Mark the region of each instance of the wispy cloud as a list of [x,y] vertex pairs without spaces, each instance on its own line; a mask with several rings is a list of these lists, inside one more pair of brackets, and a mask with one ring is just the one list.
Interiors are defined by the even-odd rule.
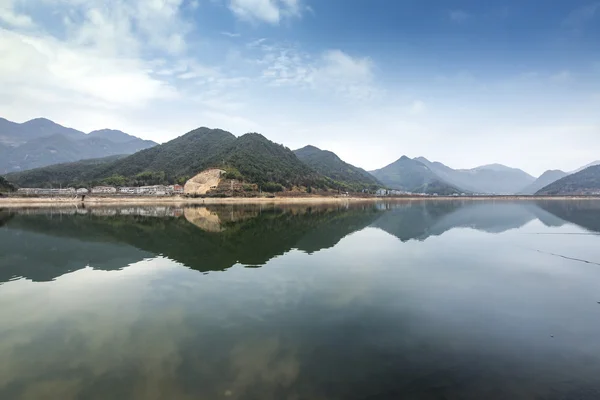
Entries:
[[577,30],[581,30],[585,28],[587,24],[593,20],[600,15],[600,2],[595,2],[575,9],[567,16],[563,22],[563,26],[567,28]]
[[571,72],[567,70],[563,70],[551,76],[550,79],[555,82],[566,82],[570,80],[571,80],[572,76]]
[[252,22],[264,22],[275,25],[280,23],[283,19],[295,17],[301,17],[304,12],[312,9],[306,7],[301,0],[229,0],[229,9],[240,19]]
[[449,11],[448,16],[450,20],[456,23],[461,23],[465,22],[472,17],[471,16],[471,15],[465,11],[457,9],[458,10],[453,10]]
[[354,57],[344,51],[337,49],[328,50],[317,56],[312,55],[290,46],[272,43],[262,40],[249,43],[249,48],[259,48],[263,53],[261,57],[254,62],[263,66],[262,79],[272,86],[294,86],[337,94],[349,99],[360,100],[365,100],[376,97],[381,93],[381,89],[377,88],[374,82],[374,63],[369,57]]
[[426,103],[420,100],[415,100],[411,105],[409,111],[410,115],[416,115],[423,114],[426,110]]
[[241,34],[239,33],[235,33],[226,31],[222,31],[221,34],[228,37],[235,38],[241,37]]

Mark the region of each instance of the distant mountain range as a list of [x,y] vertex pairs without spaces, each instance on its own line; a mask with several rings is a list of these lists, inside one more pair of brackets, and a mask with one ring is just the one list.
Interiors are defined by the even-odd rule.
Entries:
[[540,190],[554,182],[568,175],[569,174],[565,172],[560,170],[549,170],[545,172],[532,183],[517,193],[527,195],[532,195],[536,193]]
[[445,195],[459,194],[462,190],[441,179],[435,172],[421,161],[403,156],[393,163],[381,169],[370,172],[388,188],[409,192]]
[[183,182],[207,168],[217,167],[227,170],[229,176],[260,185],[270,191],[295,188],[355,191],[382,189],[395,189],[407,192],[446,195],[463,194],[567,194],[594,193],[600,189],[595,180],[595,162],[570,174],[557,170],[547,171],[537,179],[521,170],[498,164],[491,164],[469,169],[453,169],[443,164],[420,157],[412,159],[405,156],[380,169],[368,172],[343,161],[335,153],[312,146],[307,146],[293,151],[254,132],[239,137],[220,129],[199,128],[161,145],[139,139],[116,130],[103,130],[85,133],[59,125],[46,119],[36,119],[20,125],[0,118],[0,174],[15,171],[7,175],[8,181],[22,187],[37,187],[103,184],[119,186]]
[[132,154],[138,151],[155,146],[155,142],[141,139],[117,130],[111,130],[105,129],[86,133],[70,128],[65,127],[47,119],[39,118],[22,123],[15,123],[0,117],[0,174],[21,171],[61,163],[94,158],[98,158],[120,154]]

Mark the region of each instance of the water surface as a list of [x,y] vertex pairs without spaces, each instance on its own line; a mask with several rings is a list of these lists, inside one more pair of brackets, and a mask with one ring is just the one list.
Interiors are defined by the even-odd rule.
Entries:
[[0,399],[575,399],[600,399],[600,203],[592,201],[506,202],[427,201],[391,204],[340,206],[295,206],[145,207],[0,211]]

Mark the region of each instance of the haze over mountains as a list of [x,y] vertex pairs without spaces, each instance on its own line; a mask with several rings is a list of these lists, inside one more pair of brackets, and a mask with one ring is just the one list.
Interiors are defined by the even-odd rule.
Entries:
[[155,146],[155,142],[140,139],[117,130],[105,129],[86,133],[70,128],[65,127],[45,118],[38,118],[22,123],[16,123],[0,117],[0,174],[26,170],[54,164],[121,154],[132,154],[140,150]]
[[[522,170],[498,164],[491,164],[469,169],[453,169],[443,164],[420,157],[412,159],[406,156],[380,169],[369,172],[345,162],[332,152],[309,145],[293,151],[254,132],[239,137],[220,129],[199,128],[161,145],[128,135],[120,131],[104,129],[87,134],[44,119],[35,119],[20,125],[0,118],[0,156],[0,167],[22,171],[8,174],[8,181],[22,187],[86,186],[100,184],[119,186],[176,183],[182,183],[202,170],[215,167],[225,169],[231,177],[265,186],[274,191],[293,188],[358,191],[382,188],[414,193],[446,195],[469,194],[590,194],[600,190],[600,186],[596,186],[596,175],[600,170],[587,166],[570,174],[557,170],[547,171],[537,179]],[[547,187],[561,181],[559,186]]]

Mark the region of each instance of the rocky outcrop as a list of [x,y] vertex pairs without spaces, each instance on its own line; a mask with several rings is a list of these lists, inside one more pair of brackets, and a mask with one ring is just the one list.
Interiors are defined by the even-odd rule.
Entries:
[[221,180],[222,175],[225,174],[225,171],[218,169],[210,169],[202,172],[187,181],[184,187],[184,193],[188,195],[205,195],[209,191],[218,187]]

